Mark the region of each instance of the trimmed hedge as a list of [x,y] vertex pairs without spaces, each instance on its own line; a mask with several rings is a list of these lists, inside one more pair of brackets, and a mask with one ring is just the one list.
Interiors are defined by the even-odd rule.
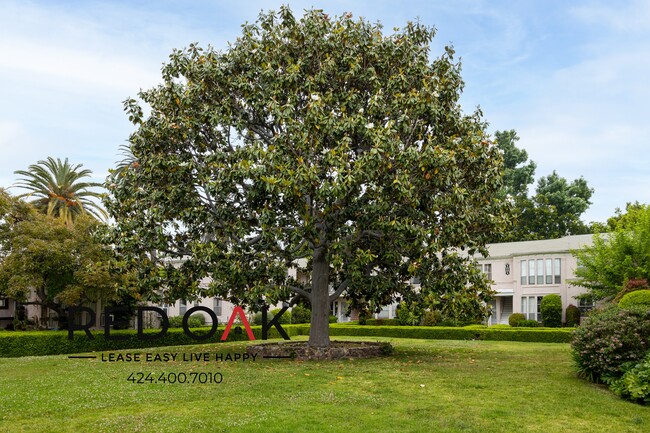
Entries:
[[[0,357],[42,356],[49,355],[83,353],[102,351],[198,344],[219,342],[223,329],[218,329],[215,335],[208,340],[195,340],[185,335],[182,329],[170,329],[163,338],[149,341],[138,339],[136,330],[114,331],[110,335],[127,335],[128,340],[106,341],[102,332],[93,332],[94,340],[87,339],[82,331],[76,331],[74,340],[68,340],[66,331],[32,331],[24,332],[4,331],[0,332]],[[571,341],[572,329],[518,328],[488,327],[476,325],[465,327],[378,326],[342,324],[330,325],[330,336],[358,336],[425,339],[515,341],[553,343],[566,343]],[[282,325],[289,337],[309,335],[309,325]],[[227,341],[246,341],[248,338],[244,329],[237,335],[232,329]],[[261,326],[251,326],[256,339],[261,339]],[[208,332],[208,327],[191,330],[197,334],[204,334]],[[269,333],[269,338],[281,338],[273,327]],[[146,330],[144,334],[155,334],[158,330]]]
[[[81,353],[100,351],[131,349],[212,343],[219,342],[225,328],[220,326],[213,337],[206,340],[198,340],[188,337],[181,328],[169,328],[165,336],[155,340],[141,340],[137,338],[137,330],[111,331],[111,336],[128,336],[126,340],[106,340],[103,331],[93,331],[94,340],[88,339],[82,331],[76,331],[73,340],[68,340],[68,331],[6,331],[0,332],[0,357],[44,356],[49,355]],[[236,326],[230,332],[227,341],[235,341],[248,340],[247,334],[243,326],[241,334],[236,332]],[[303,325],[284,325],[283,327],[289,336],[301,335],[298,327]],[[205,327],[190,329],[196,335],[205,335],[211,329]],[[261,326],[251,326],[253,333],[257,339],[261,339]],[[279,338],[280,336],[274,327],[269,332],[269,338]],[[145,334],[156,334],[160,330],[144,330]]]
[[527,342],[563,343],[570,343],[573,330],[566,328],[498,328],[476,325],[465,327],[436,327],[400,326],[335,325],[330,327],[330,336],[376,336],[396,338],[437,339],[460,340],[522,341]]

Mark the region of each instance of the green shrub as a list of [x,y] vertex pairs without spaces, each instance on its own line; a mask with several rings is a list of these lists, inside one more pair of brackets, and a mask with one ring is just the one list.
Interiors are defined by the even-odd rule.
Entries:
[[[278,321],[281,324],[290,324],[292,316],[291,311],[287,310],[280,317]],[[275,309],[269,312],[271,316],[274,317],[280,313],[281,309]],[[268,319],[269,321],[272,319]]]
[[396,319],[385,319],[381,318],[383,319],[366,319],[366,325],[373,326],[401,326],[400,320]]
[[527,328],[539,327],[539,323],[535,320],[531,320],[525,320],[517,322],[516,327],[529,327]]
[[613,380],[609,385],[611,390],[619,396],[632,401],[643,404],[650,404],[650,353],[648,353],[644,359],[639,363],[633,366],[629,364],[629,368],[623,368],[624,373],[621,378]]
[[565,315],[566,317],[565,326],[570,327],[574,327],[580,325],[580,319],[581,313],[579,308],[572,304],[567,306]]
[[419,326],[435,326],[442,321],[442,314],[438,309],[433,311],[426,311],[423,315]]
[[562,323],[562,304],[561,297],[556,294],[550,294],[543,297],[541,303],[541,313],[543,325],[545,327],[561,327]]
[[[219,343],[224,328],[220,326],[215,335],[208,340],[201,341],[188,337],[181,328],[170,328],[162,338],[151,340],[140,340],[137,336],[137,331],[131,330],[112,331],[111,335],[126,336],[126,340],[106,340],[103,331],[93,331],[94,339],[88,339],[82,331],[76,331],[73,340],[68,340],[68,331],[24,331],[0,332],[0,357],[12,357],[37,356],[119,350],[207,343]],[[282,325],[289,337],[308,334],[309,326],[303,325]],[[234,328],[229,334],[227,341],[249,340],[246,331],[238,333]],[[205,327],[192,329],[193,333],[200,335],[208,332],[210,328]],[[261,339],[261,327],[253,325],[252,330],[257,339]],[[279,333],[274,328],[269,331],[269,338],[279,338]],[[157,334],[160,330],[144,330],[145,334]]]
[[650,346],[650,312],[637,309],[624,310],[616,306],[604,310],[594,311],[586,317],[575,331],[572,341],[572,354],[579,374],[589,380],[596,382],[617,379],[623,375],[622,366],[627,363],[637,363],[644,358]]
[[[281,324],[287,324],[291,323],[292,316],[290,311],[285,311],[285,313],[280,317],[279,322]],[[257,325],[262,325],[262,314],[263,313],[259,312],[254,314],[252,320],[252,324]],[[267,312],[267,322],[269,322],[279,313],[280,309],[275,309]]]
[[[383,326],[365,326],[336,324],[330,326],[330,336],[355,336],[430,339],[459,340],[479,340],[512,341],[555,343],[567,343],[571,340],[572,330],[565,328],[552,329],[514,328],[509,327],[505,328],[469,326],[465,327]],[[308,335],[308,326],[303,331]]]
[[311,317],[311,311],[310,309],[300,305],[295,305],[291,311],[291,324],[297,324],[310,323]]
[[[200,327],[205,325],[205,317],[201,314],[197,313],[191,315],[188,320],[188,328],[195,328]],[[175,316],[169,318],[169,328],[182,328],[183,316]]]
[[330,324],[337,323],[338,320],[336,316],[332,315],[330,315],[329,318],[329,322]]
[[396,317],[400,324],[406,326],[415,326],[419,324],[421,320],[420,311],[422,310],[415,304],[410,304],[410,305],[403,301],[399,305],[396,310]]
[[520,313],[514,313],[509,316],[509,317],[508,321],[510,326],[514,327],[518,327],[519,322],[526,320],[526,316],[524,314]]
[[650,290],[639,290],[628,293],[622,297],[618,304],[620,308],[629,309],[627,308],[638,307],[648,309],[650,309]]

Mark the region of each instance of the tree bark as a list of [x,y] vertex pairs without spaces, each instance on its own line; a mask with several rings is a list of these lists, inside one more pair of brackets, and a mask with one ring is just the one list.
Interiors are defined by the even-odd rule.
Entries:
[[329,315],[330,311],[329,292],[329,264],[327,260],[326,248],[321,246],[314,249],[313,258],[312,281],[311,304],[311,317],[310,336],[308,345],[317,347],[327,347],[330,345],[329,332]]

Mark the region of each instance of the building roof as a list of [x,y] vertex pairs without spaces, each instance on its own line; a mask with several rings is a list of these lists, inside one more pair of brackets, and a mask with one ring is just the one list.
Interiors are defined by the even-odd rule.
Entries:
[[512,242],[488,244],[489,258],[508,258],[518,256],[557,253],[568,253],[572,250],[579,249],[586,245],[592,245],[593,241],[593,234],[587,234],[583,235],[577,235],[567,236],[557,239],[550,239],[531,241]]

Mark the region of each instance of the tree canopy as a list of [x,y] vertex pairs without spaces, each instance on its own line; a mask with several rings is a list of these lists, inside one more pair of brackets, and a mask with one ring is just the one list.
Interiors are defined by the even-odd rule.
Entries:
[[[181,51],[175,50],[163,70],[163,83],[138,95],[152,109],[146,118],[140,102],[129,98],[124,105],[137,130],[128,140],[134,163],[114,173],[107,185],[111,195],[105,205],[117,223],[110,240],[137,270],[140,286],[169,300],[215,294],[254,309],[302,295],[312,306],[310,345],[327,347],[330,302],[344,293],[354,308],[375,310],[398,299],[416,296],[432,304],[490,298],[489,284],[473,264],[473,254],[482,251],[487,240],[505,224],[505,203],[495,198],[501,187],[502,156],[487,134],[480,112],[464,115],[458,102],[463,84],[452,47],[431,62],[429,52],[434,30],[416,22],[387,36],[380,26],[347,14],[336,18],[314,9],[298,19],[284,6],[279,12],[262,13],[256,23],[243,25],[242,35],[223,52],[192,45]],[[408,282],[416,276],[423,283],[416,295]],[[289,276],[289,268],[299,268],[308,281]],[[207,276],[212,282],[207,289],[198,284]]]
[[628,205],[626,214],[619,211],[616,218],[610,220],[614,229],[608,233],[594,235],[594,241],[592,246],[587,246],[573,253],[578,258],[579,265],[575,272],[577,279],[574,283],[589,289],[588,297],[594,300],[612,300],[630,281],[638,280],[650,281],[650,206],[637,203],[633,205]]
[[101,300],[109,302],[126,298],[130,291],[127,277],[116,271],[112,249],[98,242],[93,235],[100,225],[98,221],[86,215],[78,216],[74,225],[67,225],[61,219],[43,215],[30,205],[0,189],[0,295],[13,298],[24,304],[42,305],[56,312],[59,317],[65,317],[65,309],[70,306]]
[[496,143],[504,155],[504,185],[499,195],[512,201],[514,205],[514,216],[512,223],[500,238],[493,239],[493,241],[519,241],[557,238],[571,234],[581,234],[590,233],[590,227],[582,221],[581,217],[591,204],[590,199],[594,190],[589,187],[586,180],[581,177],[570,182],[553,171],[550,175],[539,178],[533,195],[529,195],[529,185],[534,183],[536,163],[528,160],[528,152],[515,146],[519,138],[514,130],[500,131],[495,132]]

